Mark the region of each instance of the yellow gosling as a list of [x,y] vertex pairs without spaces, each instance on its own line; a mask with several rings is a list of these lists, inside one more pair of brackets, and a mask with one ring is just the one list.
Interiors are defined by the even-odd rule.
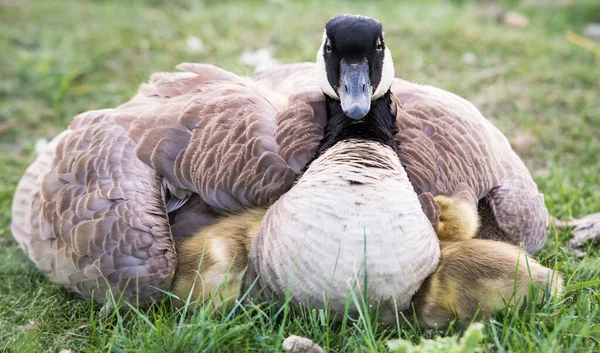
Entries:
[[434,198],[440,207],[440,218],[438,226],[436,228],[436,232],[440,241],[450,241],[471,239],[475,236],[480,224],[479,216],[475,207],[470,202],[460,198],[442,195],[437,195]]
[[435,272],[429,276],[413,299],[415,313],[421,327],[446,327],[455,317],[459,322],[468,323],[478,313],[489,315],[510,305],[520,307],[525,296],[531,296],[530,281],[539,291],[536,302],[540,303],[543,297],[542,293],[548,288],[553,295],[560,295],[562,290],[562,277],[554,271],[545,267],[526,255],[524,250],[508,243],[478,239],[451,242],[441,241],[441,260]]
[[247,267],[249,250],[253,240],[259,229],[266,209],[262,208],[255,208],[223,218],[214,224],[201,229],[192,236],[177,244],[177,267],[171,292],[183,300],[176,305],[182,305],[192,290],[191,301],[203,303],[214,297],[209,303],[211,308],[223,307],[230,308],[238,294],[241,281]]

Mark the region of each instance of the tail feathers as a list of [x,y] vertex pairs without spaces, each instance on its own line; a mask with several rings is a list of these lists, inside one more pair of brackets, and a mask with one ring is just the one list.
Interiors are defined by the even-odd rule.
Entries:
[[39,232],[40,215],[42,214],[42,197],[40,193],[41,183],[44,177],[51,169],[54,152],[59,140],[70,131],[66,130],[57,136],[51,141],[41,146],[42,143],[35,144],[38,155],[36,159],[28,168],[18,184],[13,200],[12,207],[12,213],[11,230],[14,237],[22,248],[35,260],[32,256],[30,245],[31,239],[35,232]]

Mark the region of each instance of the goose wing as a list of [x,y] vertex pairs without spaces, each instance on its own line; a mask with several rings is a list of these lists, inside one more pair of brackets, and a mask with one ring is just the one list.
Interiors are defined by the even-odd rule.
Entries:
[[139,298],[142,302],[160,297],[161,293],[155,288],[163,288],[175,269],[176,259],[163,197],[164,193],[160,179],[153,170],[136,158],[134,143],[129,139],[127,130],[113,122],[120,114],[112,109],[83,113],[75,118],[69,129],[58,136],[28,169],[18,186],[13,203],[12,232],[30,257],[49,278],[74,293],[86,298],[94,297],[101,302],[109,298],[109,290],[116,299],[122,296],[127,300],[134,300],[139,287],[145,290]]
[[155,74],[149,83],[141,87],[137,97],[116,109],[136,117],[129,125],[129,136],[136,145],[136,156],[163,177],[173,189],[198,194],[200,198],[218,212],[229,212],[252,206],[269,204],[290,188],[296,177],[313,156],[323,133],[326,117],[325,109],[320,103],[323,98],[318,87],[300,90],[290,95],[284,95],[249,79],[245,79],[210,65],[194,64],[181,64],[178,68],[184,72]]
[[[422,203],[423,208],[434,224],[439,214],[432,196],[438,194],[461,196],[479,206],[483,224],[478,237],[494,238],[515,243],[524,242],[530,254],[543,246],[547,238],[546,229],[549,219],[543,198],[525,165],[512,149],[506,137],[486,119],[473,104],[462,98],[444,90],[395,79],[391,89],[397,99],[398,106],[391,107],[396,111],[398,131],[396,138],[400,142],[399,157],[405,167],[410,180]],[[318,80],[315,74],[315,64],[304,63],[279,66],[262,72],[256,76],[255,80],[283,94],[292,94],[299,86],[318,86]]]
[[482,115],[474,105],[462,98],[444,90],[396,79],[392,86],[392,91],[398,100],[397,119],[398,132],[396,138],[400,143],[399,156],[415,189],[418,194],[445,194],[462,196],[478,205],[483,222],[479,237],[500,239],[518,244],[523,242],[528,252],[534,253],[546,243],[549,217],[543,198],[525,165],[512,149],[506,137]]
[[290,188],[294,180],[314,154],[318,146],[326,119],[320,90],[308,87],[291,95],[280,94],[265,86],[209,65],[181,64],[179,73],[156,73],[129,102],[114,109],[87,112],[76,117],[70,125],[29,168],[19,185],[14,198],[12,227],[15,237],[31,258],[55,282],[83,297],[105,301],[110,290],[117,299],[122,294],[125,300],[145,302],[158,298],[176,269],[174,238],[185,237],[204,225],[211,224],[221,214],[235,211],[249,206],[269,204]]

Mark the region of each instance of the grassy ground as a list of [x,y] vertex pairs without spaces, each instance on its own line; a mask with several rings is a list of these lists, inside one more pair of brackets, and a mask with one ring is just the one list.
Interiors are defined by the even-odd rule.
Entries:
[[[132,96],[138,86],[151,72],[170,70],[181,61],[209,62],[239,73],[252,73],[237,61],[242,51],[271,47],[280,62],[313,61],[325,20],[337,13],[350,12],[373,16],[383,21],[388,45],[394,54],[397,75],[409,80],[434,85],[459,94],[474,102],[509,138],[530,168],[555,218],[578,217],[600,210],[600,82],[600,57],[565,40],[565,31],[579,31],[586,22],[600,22],[600,1],[505,1],[500,6],[521,11],[529,17],[530,25],[524,29],[510,28],[495,21],[493,7],[465,1],[438,3],[383,1],[377,3],[302,1],[243,2],[231,6],[222,1],[98,1],[0,0],[0,263],[0,351],[25,352],[59,351],[170,352],[257,350],[279,350],[283,338],[290,334],[306,335],[331,351],[382,351],[387,340],[400,337],[418,342],[431,334],[405,324],[395,328],[379,327],[363,320],[334,327],[325,315],[315,312],[295,317],[250,310],[235,317],[202,311],[184,314],[164,303],[141,312],[115,313],[99,319],[96,306],[76,299],[47,281],[10,239],[10,205],[15,186],[26,167],[34,158],[33,146],[38,138],[50,138],[65,127],[75,114],[88,110],[114,106]],[[592,282],[600,277],[600,252],[597,246],[585,249],[587,256],[580,261],[565,247],[569,232],[552,229],[549,243],[536,258],[549,266],[562,270],[568,290],[564,298],[536,309],[530,308],[517,312],[510,310],[486,321],[482,351],[516,352],[597,352],[600,348],[600,288]],[[195,35],[204,41],[204,51],[197,53],[186,52],[186,37]],[[474,63],[465,63],[464,54],[475,57]]]

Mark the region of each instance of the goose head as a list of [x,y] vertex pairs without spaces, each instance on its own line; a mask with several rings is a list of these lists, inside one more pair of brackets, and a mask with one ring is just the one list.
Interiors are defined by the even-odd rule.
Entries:
[[355,15],[339,15],[329,20],[326,24],[322,42],[317,55],[317,73],[320,86],[324,93],[330,98],[340,103],[343,113],[349,118],[355,120],[362,120],[371,110],[372,102],[381,98],[390,90],[394,77],[394,68],[391,54],[385,43],[382,26],[380,22],[372,18]]

